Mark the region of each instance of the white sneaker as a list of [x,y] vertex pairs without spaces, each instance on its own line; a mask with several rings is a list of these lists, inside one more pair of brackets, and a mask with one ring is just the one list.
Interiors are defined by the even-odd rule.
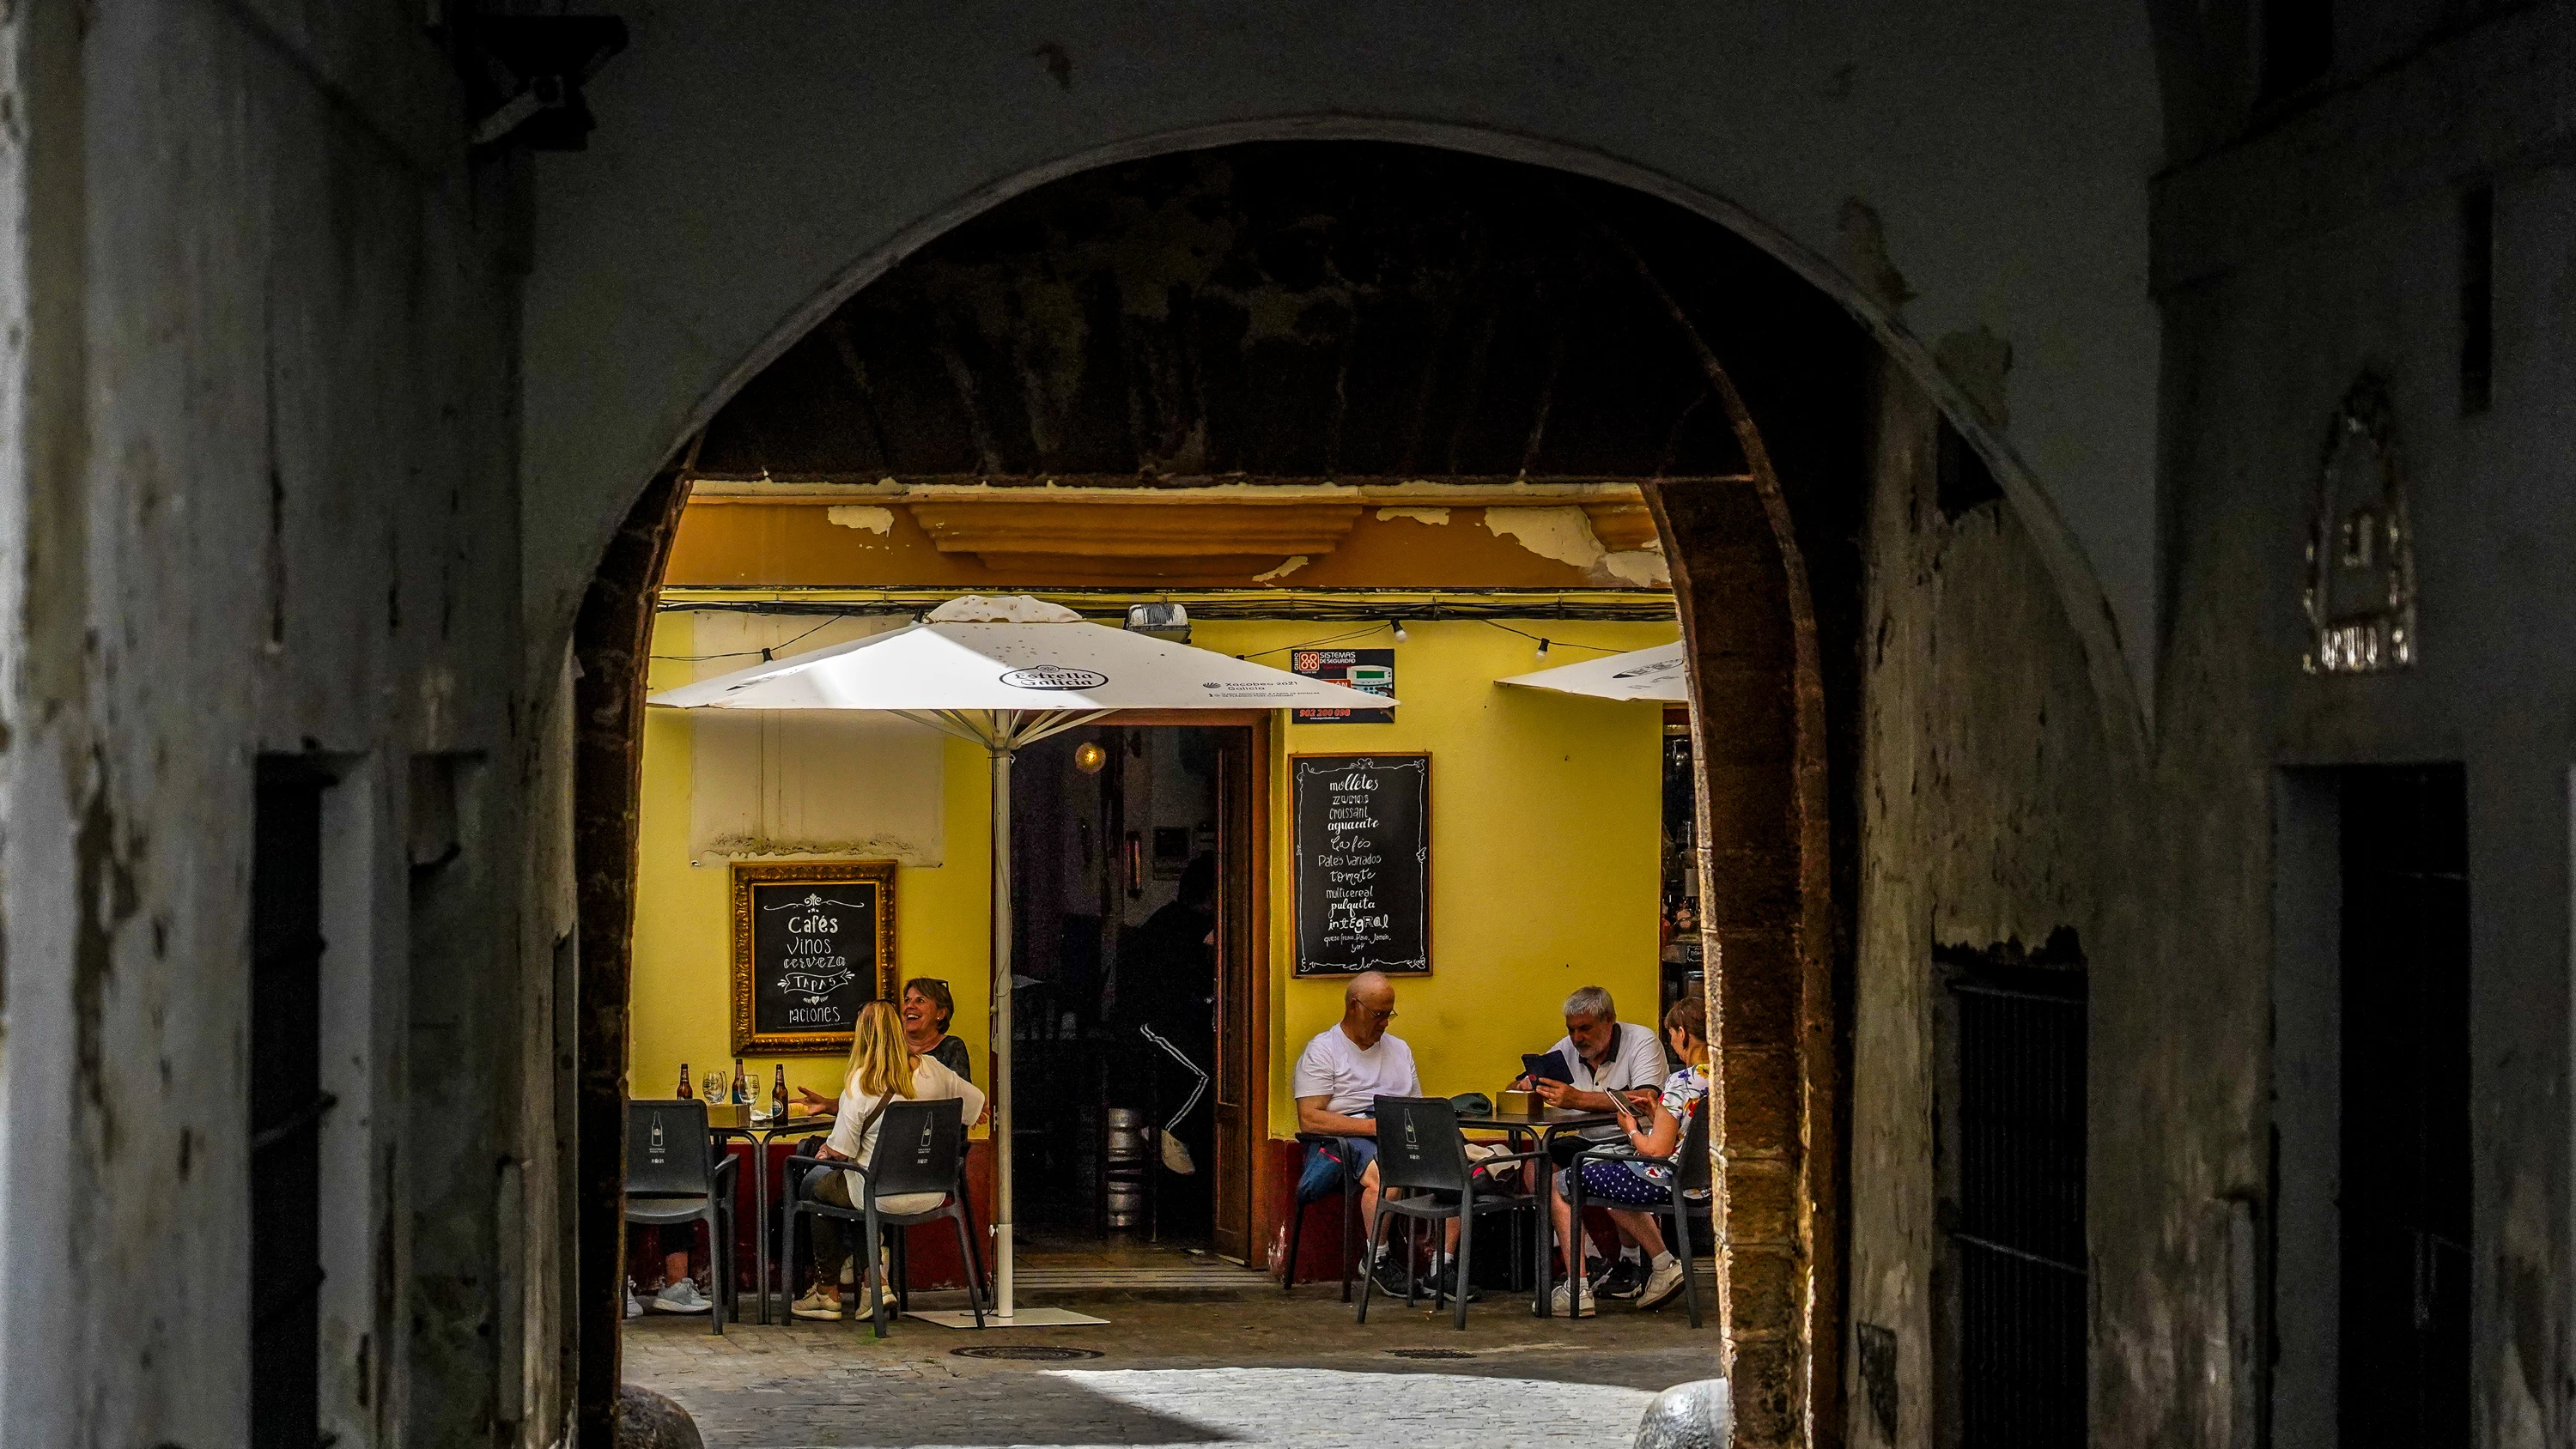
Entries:
[[[1555,1315],[1570,1317],[1593,1317],[1598,1313],[1594,1294],[1588,1284],[1560,1282],[1555,1287],[1551,1302],[1551,1310]],[[1579,1300],[1575,1296],[1575,1290],[1580,1287]]]
[[1642,1311],[1658,1308],[1669,1302],[1681,1293],[1686,1282],[1687,1270],[1677,1256],[1666,1260],[1662,1265],[1654,1267],[1647,1277],[1636,1306]]
[[1193,1175],[1196,1170],[1193,1157],[1186,1145],[1172,1133],[1167,1130],[1160,1134],[1161,1161],[1167,1170],[1177,1175]]
[[683,1279],[678,1282],[667,1286],[656,1295],[650,1306],[657,1311],[668,1313],[703,1313],[710,1310],[711,1304],[699,1291],[692,1280]]
[[629,1319],[642,1316],[645,1310],[642,1302],[636,1292],[633,1280],[630,1278],[626,1280],[624,1295],[624,1316]]
[[841,1316],[842,1308],[839,1296],[818,1283],[792,1305],[791,1311],[797,1318],[833,1320]]

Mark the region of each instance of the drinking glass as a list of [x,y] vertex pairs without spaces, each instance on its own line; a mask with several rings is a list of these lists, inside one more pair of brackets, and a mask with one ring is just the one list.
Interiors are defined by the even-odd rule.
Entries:
[[727,1075],[723,1070],[711,1069],[705,1073],[702,1086],[704,1100],[713,1103],[721,1103],[727,1100]]

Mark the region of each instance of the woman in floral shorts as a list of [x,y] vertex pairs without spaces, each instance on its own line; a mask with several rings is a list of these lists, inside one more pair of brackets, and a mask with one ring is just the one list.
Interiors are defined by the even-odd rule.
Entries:
[[[1626,1123],[1628,1142],[1640,1160],[1588,1160],[1582,1163],[1584,1195],[1608,1208],[1623,1229],[1650,1257],[1649,1278],[1638,1301],[1641,1308],[1657,1308],[1681,1293],[1688,1268],[1667,1248],[1654,1211],[1668,1204],[1676,1173],[1673,1163],[1641,1159],[1672,1157],[1679,1148],[1691,1112],[1701,1110],[1709,1089],[1709,1058],[1703,1001],[1687,996],[1668,1011],[1663,1024],[1666,1037],[1685,1065],[1668,1077],[1657,1100],[1642,1104],[1635,1120]],[[1591,1317],[1596,1310],[1579,1262],[1569,1261],[1555,1292],[1554,1312]],[[1558,1243],[1569,1259],[1580,1247],[1570,1219],[1571,1168],[1556,1173],[1550,1202]]]

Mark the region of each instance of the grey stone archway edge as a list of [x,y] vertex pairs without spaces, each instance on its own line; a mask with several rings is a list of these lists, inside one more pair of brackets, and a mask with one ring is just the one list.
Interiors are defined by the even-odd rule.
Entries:
[[[1119,133],[1119,123],[1035,124],[1038,135],[970,138],[919,157],[830,153],[835,134],[793,138],[813,76],[765,91],[724,88],[725,62],[692,71],[674,53],[714,54],[731,41],[778,59],[723,25],[672,36],[668,13],[636,16],[637,50],[596,87],[601,128],[591,152],[542,159],[537,182],[538,242],[526,313],[526,590],[539,658],[554,658],[605,542],[654,472],[747,381],[841,302],[943,232],[1011,197],[1094,166],[1262,139],[1402,141],[1544,166],[1655,196],[1743,235],[1844,305],[1982,451],[2047,561],[2109,718],[2143,750],[2154,659],[2157,320],[2146,290],[2146,186],[2160,125],[2142,13],[2129,83],[2097,87],[2132,94],[2112,137],[2050,147],[2031,135],[1997,136],[1974,100],[1905,122],[1908,132],[1948,128],[1950,205],[1936,209],[1899,187],[1881,215],[1868,193],[1898,184],[1884,162],[1852,154],[1856,133],[1793,138],[1797,106],[1784,104],[1765,153],[1845,178],[1774,186],[1765,211],[1684,176],[1642,135],[1621,146],[1501,124],[1505,112],[1535,110],[1528,76],[1473,118],[1285,111]],[[813,202],[840,171],[864,172],[867,199]],[[852,99],[861,128],[929,124]],[[1199,111],[1166,95],[1138,97],[1138,113]],[[1816,84],[1864,87],[1865,73],[1826,69]],[[2084,56],[2096,84],[2122,68]],[[1754,65],[1739,55],[1725,71],[1737,81]],[[1079,94],[1085,50],[1072,46]]]

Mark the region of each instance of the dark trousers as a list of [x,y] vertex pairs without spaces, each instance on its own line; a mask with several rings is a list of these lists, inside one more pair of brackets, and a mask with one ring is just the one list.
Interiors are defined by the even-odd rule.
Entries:
[[[842,1265],[852,1251],[844,1235],[858,1236],[861,1230],[834,1219],[816,1216],[808,1218],[817,1283],[827,1288],[837,1285]],[[849,1208],[856,1206],[850,1197],[847,1172],[838,1168],[818,1167],[809,1170],[805,1182],[807,1197],[836,1207]]]

